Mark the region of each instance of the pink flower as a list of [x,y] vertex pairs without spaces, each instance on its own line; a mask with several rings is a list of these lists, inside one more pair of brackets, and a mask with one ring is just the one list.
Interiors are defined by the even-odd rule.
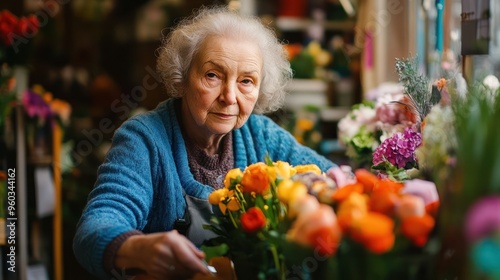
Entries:
[[342,187],[348,184],[357,182],[353,174],[350,166],[337,166],[331,168],[327,170],[326,175],[333,179],[338,187]]
[[482,198],[474,203],[469,209],[466,215],[465,220],[465,230],[466,238],[471,242],[478,240],[496,231],[500,231],[500,196],[496,195],[497,196],[490,196]]
[[439,201],[439,198],[435,183],[429,181],[418,179],[415,179],[406,181],[402,192],[408,194],[412,194],[421,197],[426,205],[434,202]]
[[386,161],[399,168],[412,168],[408,165],[416,165],[417,159],[415,153],[416,148],[420,146],[422,142],[421,134],[412,130],[412,128],[406,127],[404,133],[395,133],[392,137],[385,140],[376,150],[373,154],[373,164],[376,166]]

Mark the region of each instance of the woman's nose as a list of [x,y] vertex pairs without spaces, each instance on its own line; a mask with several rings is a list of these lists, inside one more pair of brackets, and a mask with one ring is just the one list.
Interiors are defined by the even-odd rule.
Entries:
[[231,83],[227,83],[223,88],[221,93],[219,97],[219,100],[227,105],[231,105],[236,103],[237,102],[236,97],[236,93],[237,89],[236,85],[235,85]]

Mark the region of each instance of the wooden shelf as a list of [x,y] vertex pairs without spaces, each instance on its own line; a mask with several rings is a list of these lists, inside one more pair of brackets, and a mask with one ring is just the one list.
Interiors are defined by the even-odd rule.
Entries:
[[282,31],[304,31],[308,29],[311,25],[320,23],[327,30],[351,31],[354,30],[355,24],[355,20],[333,21],[315,21],[310,19],[304,18],[282,17],[278,17],[276,20],[276,26]]

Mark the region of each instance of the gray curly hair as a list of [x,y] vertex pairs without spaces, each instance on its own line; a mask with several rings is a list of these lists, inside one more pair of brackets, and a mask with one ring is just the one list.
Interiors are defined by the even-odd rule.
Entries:
[[183,20],[162,39],[162,43],[157,52],[157,72],[165,85],[168,97],[181,97],[182,93],[180,90],[182,83],[186,81],[192,60],[202,43],[208,36],[215,35],[248,40],[257,43],[262,55],[263,65],[263,75],[258,99],[254,109],[254,113],[268,113],[278,110],[283,104],[286,94],[285,86],[292,76],[290,65],[283,47],[272,30],[262,24],[258,18],[243,16],[229,10],[225,7],[217,6],[215,7],[202,7],[192,16]]

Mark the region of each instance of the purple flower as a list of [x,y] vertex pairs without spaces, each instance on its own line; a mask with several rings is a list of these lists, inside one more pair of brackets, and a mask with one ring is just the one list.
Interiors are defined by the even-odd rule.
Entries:
[[403,168],[409,163],[416,163],[417,159],[415,153],[416,148],[421,145],[422,141],[421,134],[417,132],[413,131],[413,129],[409,127],[406,127],[403,133],[396,133],[391,137],[387,139],[377,148],[373,154],[373,164],[378,165],[382,163],[386,160],[390,162],[393,165],[399,168]]
[[43,100],[42,96],[28,89],[23,95],[22,100],[26,113],[30,118],[38,118],[41,123],[42,123],[52,115],[51,110],[49,105]]

